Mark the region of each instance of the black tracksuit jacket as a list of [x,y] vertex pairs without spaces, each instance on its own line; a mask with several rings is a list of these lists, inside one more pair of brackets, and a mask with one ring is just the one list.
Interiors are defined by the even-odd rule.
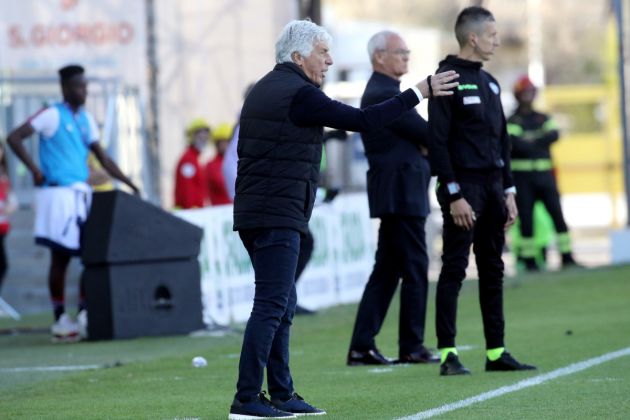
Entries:
[[510,169],[510,142],[506,127],[506,122],[500,99],[500,87],[495,78],[481,68],[483,63],[465,60],[449,54],[440,64],[438,72],[454,70],[460,74],[458,87],[452,96],[435,97],[429,100],[429,145],[432,170],[440,183],[467,181],[475,182],[475,174],[486,175],[494,173],[501,177],[504,189],[514,186]]

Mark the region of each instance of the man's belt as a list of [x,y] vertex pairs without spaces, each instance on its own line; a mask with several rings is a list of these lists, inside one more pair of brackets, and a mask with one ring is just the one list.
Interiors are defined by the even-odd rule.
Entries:
[[511,167],[512,171],[549,171],[553,169],[553,162],[549,159],[534,159],[530,160],[522,159],[515,159],[511,161]]

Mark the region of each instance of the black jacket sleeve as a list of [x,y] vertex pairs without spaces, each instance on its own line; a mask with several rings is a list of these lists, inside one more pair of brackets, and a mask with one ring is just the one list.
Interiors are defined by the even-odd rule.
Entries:
[[511,144],[510,137],[507,131],[507,124],[505,116],[502,109],[501,111],[502,124],[501,143],[501,155],[504,165],[502,169],[503,187],[505,189],[515,186],[512,175],[510,162],[511,158]]
[[412,142],[417,145],[428,147],[428,123],[414,110],[410,110],[397,119],[387,127],[399,136]]
[[537,149],[534,144],[525,140],[521,136],[510,135],[510,139],[513,152],[519,154],[528,154],[533,152]]
[[[548,148],[559,139],[559,131],[555,128],[551,128],[547,129],[545,126],[550,119],[546,117],[545,121],[539,130],[527,133],[530,137],[526,138],[523,136],[517,135],[512,132],[510,136],[512,152],[519,155],[527,155],[548,152]],[[521,128],[517,131],[522,131],[523,129],[522,125],[515,121],[510,120],[507,122]],[[535,137],[531,138],[531,133],[535,133]]]
[[429,121],[428,125],[429,133],[429,156],[432,168],[440,183],[456,182],[455,176],[448,148],[448,141],[451,128],[452,110],[452,100],[450,96],[430,98],[428,107],[429,113]]
[[[421,146],[428,147],[428,123],[419,115],[415,109],[411,109],[385,127],[397,136],[417,146]],[[375,72],[368,82],[366,89],[362,98],[361,106],[364,107],[385,101],[401,93],[398,84],[388,78],[386,81]]]
[[409,89],[394,97],[378,104],[361,109],[356,108],[331,99],[313,85],[301,88],[292,100],[289,116],[292,122],[299,126],[322,126],[358,132],[371,131],[385,126],[393,121],[406,111],[416,106],[419,102],[418,98],[414,91]]

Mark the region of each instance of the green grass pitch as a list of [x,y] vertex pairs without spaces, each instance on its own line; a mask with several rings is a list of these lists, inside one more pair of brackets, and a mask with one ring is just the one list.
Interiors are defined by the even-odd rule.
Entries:
[[[296,317],[292,331],[291,364],[296,390],[310,402],[328,411],[327,419],[394,419],[449,404],[581,361],[630,347],[630,265],[592,270],[579,270],[508,278],[505,283],[506,341],[508,349],[519,360],[537,365],[540,370],[531,372],[487,373],[483,371],[485,353],[476,281],[466,281],[461,293],[458,317],[458,342],[461,360],[474,373],[467,377],[439,377],[437,365],[394,366],[390,368],[345,367],[345,358],[357,305],[338,306],[324,311],[313,317]],[[58,345],[51,344],[49,335],[43,331],[18,334],[8,334],[15,327],[49,327],[50,314],[42,314],[16,322],[0,318],[0,419],[226,419],[234,391],[241,337],[237,332],[224,337],[168,337]],[[534,386],[443,414],[442,419],[630,419],[630,355]],[[384,355],[397,356],[398,305],[395,299],[377,343]],[[427,320],[426,345],[435,347],[434,312],[434,285],[432,283]],[[49,366],[82,366],[87,365],[111,366],[83,371],[19,371],[15,369]],[[209,360],[206,368],[192,368],[191,359],[199,354]]]

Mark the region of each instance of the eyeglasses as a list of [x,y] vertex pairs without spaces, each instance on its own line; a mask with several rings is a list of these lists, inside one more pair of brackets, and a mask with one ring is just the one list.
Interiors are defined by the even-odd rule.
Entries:
[[400,49],[392,50],[382,49],[379,51],[383,51],[391,53],[395,55],[406,56],[410,55],[411,51],[406,49]]

